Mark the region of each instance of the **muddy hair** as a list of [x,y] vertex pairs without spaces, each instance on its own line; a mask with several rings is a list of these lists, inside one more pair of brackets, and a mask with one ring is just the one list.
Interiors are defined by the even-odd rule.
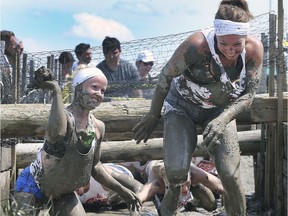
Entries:
[[229,20],[235,22],[241,22],[245,23],[248,22],[254,18],[252,14],[249,9],[248,5],[247,0],[222,0],[220,4],[217,12],[215,16],[215,19]]

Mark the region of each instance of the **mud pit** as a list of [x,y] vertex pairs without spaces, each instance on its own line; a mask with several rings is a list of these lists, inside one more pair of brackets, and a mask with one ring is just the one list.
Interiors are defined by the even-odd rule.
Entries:
[[[258,201],[254,197],[255,188],[254,187],[254,177],[253,160],[253,156],[241,156],[241,177],[242,181],[245,191],[247,203],[247,215],[252,216],[260,216],[271,215],[272,210],[268,210],[264,209]],[[201,208],[198,208],[197,211],[185,212],[179,212],[178,216],[194,216],[207,215],[211,216],[214,215],[218,216],[222,216],[226,215],[223,207],[222,206],[220,198],[218,201],[218,209],[212,212],[208,212]],[[113,211],[91,212],[87,212],[87,215],[92,216],[96,215],[109,216],[122,216],[129,215],[128,209],[119,209],[121,210]],[[148,202],[143,205],[141,212],[141,216],[158,216],[157,212],[152,202]]]

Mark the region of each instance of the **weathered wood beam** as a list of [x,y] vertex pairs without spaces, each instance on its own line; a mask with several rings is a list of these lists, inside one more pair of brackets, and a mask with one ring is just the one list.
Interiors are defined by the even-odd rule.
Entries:
[[[149,139],[146,144],[142,143],[137,145],[135,141],[120,141],[104,142],[102,143],[101,158],[101,162],[112,162],[135,161],[144,161],[158,159],[163,159],[163,138],[156,138],[154,139]],[[248,131],[238,132],[238,137],[240,145],[241,155],[254,155],[260,151],[261,135],[261,130],[256,130],[252,131]],[[25,143],[16,145],[17,163],[17,168],[23,168],[30,164],[33,159],[35,159],[37,151],[42,145],[42,143]],[[203,135],[198,135],[197,147],[194,153],[194,156],[207,156],[208,154],[205,149],[199,146],[203,140]]]
[[[133,134],[131,131],[134,125],[139,122],[143,115],[147,113],[150,107],[151,100],[140,99],[138,100],[114,101],[108,102],[103,102],[97,109],[93,111],[93,114],[104,122],[106,126],[106,131],[105,140],[128,140],[133,138]],[[33,137],[43,137],[51,106],[42,104],[11,104],[9,105],[0,105],[1,115],[1,134],[2,138]],[[250,124],[266,122],[277,122],[277,97],[270,98],[265,95],[257,95],[249,111],[242,113],[237,119],[238,124]],[[160,123],[156,128],[151,138],[162,137],[163,125]],[[284,102],[283,115],[287,122],[287,93]]]

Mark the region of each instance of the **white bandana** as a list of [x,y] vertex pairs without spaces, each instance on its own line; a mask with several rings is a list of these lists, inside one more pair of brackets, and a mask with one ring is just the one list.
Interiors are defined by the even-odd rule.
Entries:
[[245,23],[239,22],[234,22],[229,20],[215,19],[214,22],[214,29],[216,36],[231,35],[231,34],[242,35],[248,35],[249,31],[249,26],[250,26],[249,22]]
[[97,76],[104,77],[107,81],[106,77],[101,70],[95,67],[89,67],[85,68],[81,68],[74,77],[73,80],[73,86],[74,88],[78,85],[82,83],[88,79],[92,77]]

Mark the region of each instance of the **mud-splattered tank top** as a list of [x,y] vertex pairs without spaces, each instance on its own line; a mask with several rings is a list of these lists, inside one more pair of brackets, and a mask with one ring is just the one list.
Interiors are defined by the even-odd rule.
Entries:
[[[245,67],[245,56],[246,52],[244,48],[241,54],[241,57],[243,64],[242,70],[241,70],[239,78],[239,82],[231,82],[231,81],[226,73],[218,55],[215,50],[215,43],[214,39],[215,35],[213,28],[202,31],[208,44],[211,54],[215,61],[220,67],[221,73],[219,80],[221,87],[219,94],[223,94],[227,95],[227,100],[232,102],[236,100],[241,94],[244,91],[245,87],[246,68]],[[204,84],[200,84],[187,79],[182,75],[173,79],[172,86],[170,90],[176,89],[181,96],[185,99],[191,101],[196,104],[203,108],[211,108],[216,107],[211,98],[215,92],[211,92],[209,88]]]
[[[30,166],[30,172],[34,177],[40,189],[44,192],[46,196],[59,196],[65,194],[70,193],[88,183],[91,175],[96,141],[96,138],[93,139],[91,146],[88,152],[85,154],[80,153],[76,147],[76,143],[78,139],[76,132],[74,115],[66,110],[67,117],[73,122],[72,128],[63,139],[54,144],[47,143],[47,140],[37,154],[37,158]],[[89,113],[87,132],[91,131],[95,132],[92,116]]]

